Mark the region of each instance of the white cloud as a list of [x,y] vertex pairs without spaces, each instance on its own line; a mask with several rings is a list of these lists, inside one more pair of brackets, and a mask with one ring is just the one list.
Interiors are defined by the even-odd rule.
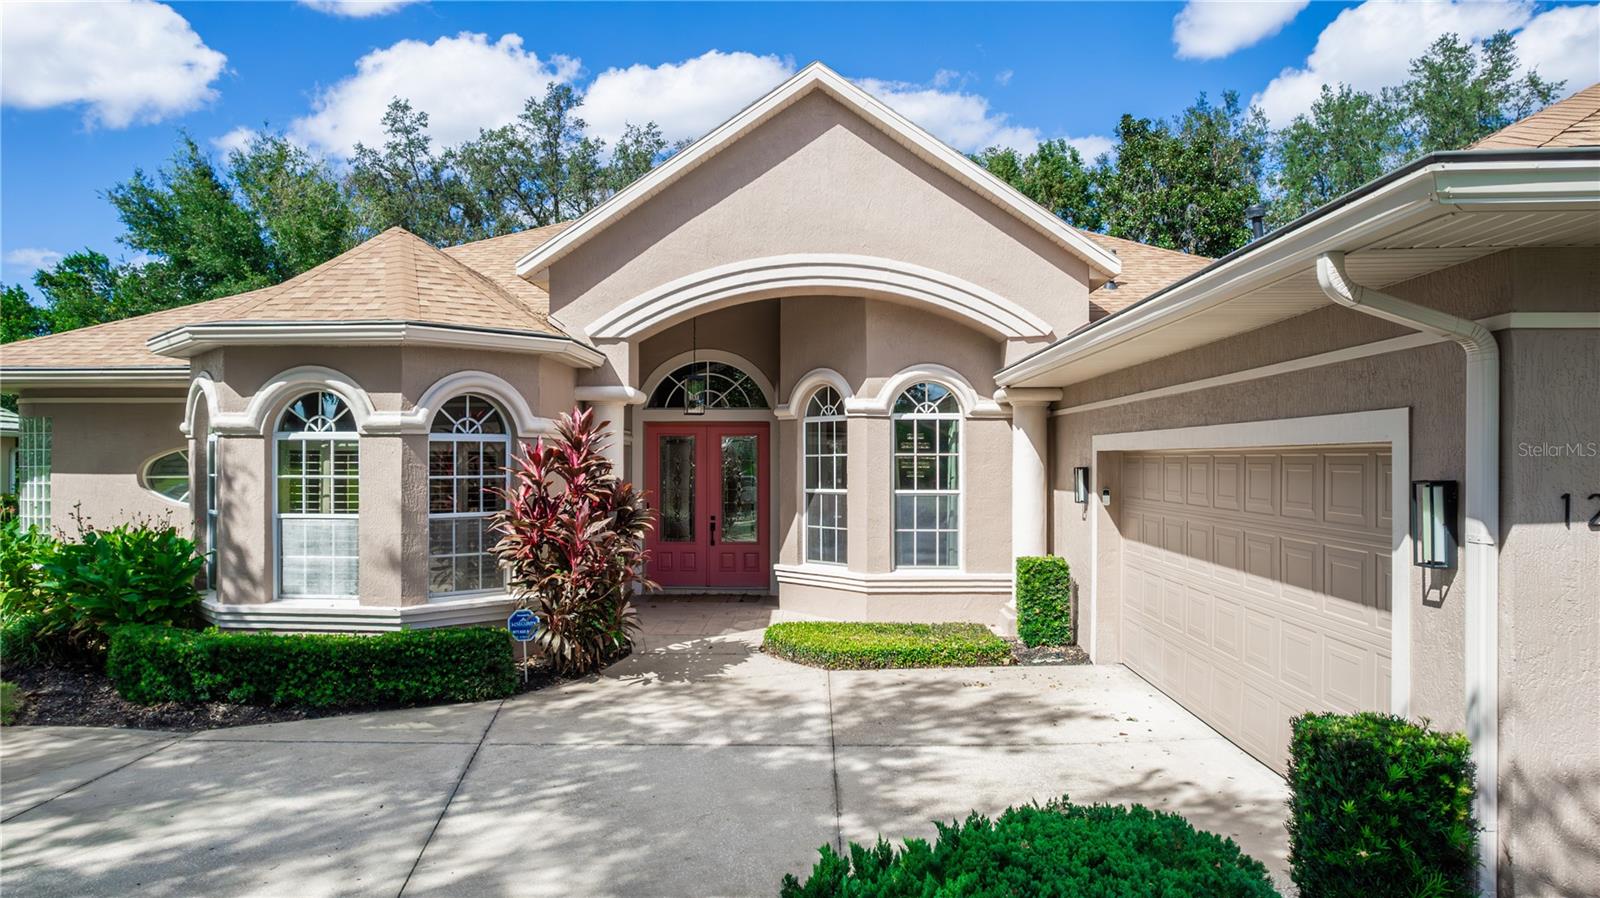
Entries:
[[551,81],[569,81],[577,74],[578,62],[558,55],[542,60],[536,53],[524,50],[521,36],[508,33],[491,44],[485,34],[464,32],[454,37],[442,37],[431,43],[406,39],[357,59],[356,73],[321,91],[313,102],[313,112],[292,122],[289,134],[301,143],[335,157],[349,157],[358,142],[377,147],[383,142],[382,115],[393,97],[409,100],[414,108],[430,115],[429,135],[439,144],[452,144],[476,136],[479,129],[496,127],[514,120],[529,97],[541,96]]
[[1178,58],[1204,60],[1222,58],[1276,34],[1309,4],[1309,0],[1190,0],[1174,19],[1173,40],[1176,45]]
[[128,3],[6,3],[0,40],[0,102],[27,110],[83,104],[85,125],[124,128],[136,122],[153,122],[194,109],[218,96],[211,85],[222,72],[227,57],[206,46],[184,18],[169,7],[145,0]]
[[19,248],[7,252],[4,257],[5,264],[17,266],[33,271],[53,266],[63,258],[64,254],[54,250],[38,248]]
[[1091,163],[1102,154],[1110,151],[1114,147],[1114,142],[1110,137],[1099,135],[1090,135],[1081,137],[1069,137],[1065,138],[1068,144],[1076,148],[1082,157],[1085,163]]
[[948,91],[929,86],[868,78],[857,80],[859,85],[897,111],[953,147],[964,152],[974,152],[993,146],[1009,147],[1028,153],[1039,143],[1041,136],[1037,129],[1014,124],[1006,114],[991,110],[988,100],[983,96],[958,90]]
[[589,133],[612,144],[628,124],[642,125],[653,120],[669,142],[701,137],[793,75],[793,62],[775,56],[713,50],[679,63],[666,63],[656,66],[637,64],[624,68],[610,68],[596,76],[587,89],[579,115],[586,121]]
[[239,126],[223,134],[210,139],[211,145],[224,153],[231,153],[237,151],[244,151],[256,137],[258,132],[254,129],[243,126]]
[[1564,94],[1569,94],[1600,81],[1600,5],[1555,7],[1537,16],[1516,36],[1519,56],[1525,65],[1532,65],[1543,79],[1566,81]]
[[1459,2],[1397,3],[1369,0],[1360,6],[1345,10],[1324,29],[1303,68],[1285,68],[1253,101],[1262,107],[1273,127],[1283,127],[1297,114],[1310,108],[1324,84],[1346,83],[1360,90],[1373,91],[1405,80],[1410,60],[1422,54],[1439,35],[1452,31],[1468,41],[1478,41],[1502,29],[1515,30],[1529,23],[1535,9],[1531,0],[1510,0],[1506,2]]
[[997,73],[994,77],[994,81],[1001,86],[1008,86],[1014,75],[1014,70],[1010,69],[1006,69]]
[[418,2],[420,0],[298,0],[301,4],[314,10],[330,15],[351,18],[365,18],[385,15],[396,11],[405,6]]

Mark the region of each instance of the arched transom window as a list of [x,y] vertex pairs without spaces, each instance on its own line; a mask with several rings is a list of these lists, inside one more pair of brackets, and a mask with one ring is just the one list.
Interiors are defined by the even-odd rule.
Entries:
[[457,594],[498,588],[502,583],[497,563],[491,552],[495,539],[490,528],[493,515],[503,507],[504,499],[492,490],[506,485],[510,437],[504,416],[494,404],[479,395],[463,395],[446,402],[436,414],[430,428],[429,463],[429,590],[431,595]]
[[713,361],[698,361],[680,367],[663,379],[652,392],[648,405],[652,408],[675,409],[767,409],[768,402],[760,386],[747,374],[734,365]]
[[282,412],[276,430],[276,490],[280,596],[295,598],[352,598],[358,593],[359,444],[353,415],[344,400],[330,391],[314,391],[298,397]]
[[896,400],[892,409],[895,512],[895,558],[897,567],[958,567],[961,488],[961,412],[955,397],[948,388],[933,382],[920,382],[906,389]]
[[806,561],[843,564],[847,562],[847,424],[841,398],[835,388],[824,386],[813,394],[807,405],[803,421],[804,443]]

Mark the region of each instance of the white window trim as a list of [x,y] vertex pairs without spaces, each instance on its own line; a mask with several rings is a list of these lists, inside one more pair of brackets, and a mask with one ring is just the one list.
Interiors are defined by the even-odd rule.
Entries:
[[[510,465],[515,444],[511,433],[492,434],[482,433],[434,432],[431,428],[433,418],[442,412],[445,403],[461,396],[467,396],[490,405],[500,417],[503,427],[510,428],[515,424],[502,406],[491,397],[476,393],[463,393],[439,400],[428,422],[430,429],[428,436],[430,448],[435,443],[477,442],[482,443],[498,442],[504,444],[506,463]],[[431,483],[434,478],[430,467],[424,476],[429,485],[427,523],[429,546],[427,557],[429,567],[427,596],[429,602],[446,601],[469,597],[506,592],[505,572],[501,570],[501,582],[493,586],[470,590],[433,591],[431,587],[431,564],[435,557],[431,547],[432,522],[436,520],[456,520],[489,518],[494,512],[433,512],[431,508]],[[509,470],[502,479],[502,486],[510,486]],[[461,557],[453,552],[448,557]]]
[[[309,392],[331,392],[346,402],[349,413],[355,416],[355,408],[341,391],[324,386],[314,386],[280,398],[276,404],[276,414],[271,417],[272,437],[272,488],[274,597],[276,601],[320,600],[347,603],[359,603],[360,577],[360,512],[337,514],[284,513],[279,511],[280,499],[279,456],[278,445],[281,441],[311,442],[315,441],[348,442],[354,445],[357,453],[357,485],[359,501],[361,462],[360,418],[356,418],[358,431],[280,432],[278,426],[290,403]],[[355,519],[357,523],[357,592],[353,594],[333,594],[327,595],[305,594],[285,595],[283,591],[283,555],[282,522],[286,519],[310,520],[317,519]]]
[[185,446],[161,451],[147,457],[141,461],[137,469],[137,482],[142,489],[161,501],[179,507],[189,507],[190,501],[193,494],[193,483],[191,477],[183,499],[175,499],[159,491],[151,485],[148,474],[148,470],[151,464],[160,459],[176,453],[184,453],[187,470],[188,460],[188,451]]
[[[804,397],[805,416],[801,420],[800,446],[801,464],[799,480],[801,487],[801,556],[803,563],[839,567],[848,565],[848,521],[849,487],[811,488],[808,483],[809,462],[813,456],[808,450],[809,428],[812,423],[831,422],[844,425],[845,452],[841,453],[828,453],[827,458],[844,458],[848,485],[848,466],[849,444],[848,418],[844,411],[845,394],[833,389],[838,398],[836,414],[813,416],[809,414],[811,403],[821,391],[832,388],[832,384],[822,383]],[[812,527],[809,515],[812,494],[842,496],[846,504],[846,514],[843,528],[817,528],[838,531],[836,539],[842,538],[846,541],[843,550],[837,553],[844,555],[843,560],[831,560],[815,559],[810,556],[810,534]]]
[[[965,506],[965,488],[967,484],[966,462],[968,455],[965,422],[967,407],[961,402],[960,390],[936,378],[924,378],[904,383],[889,402],[890,414],[890,476],[891,499],[890,521],[892,526],[891,555],[894,570],[915,571],[964,571],[967,555],[965,540],[967,521]],[[894,422],[901,420],[955,420],[957,424],[957,466],[958,488],[954,490],[903,490],[898,487],[898,473],[895,461],[899,454],[894,445]],[[957,504],[956,539],[957,564],[953,565],[899,564],[899,541],[901,530],[898,525],[898,499],[900,495],[915,496],[955,496]],[[923,382],[932,383],[950,390],[955,397],[959,411],[954,413],[930,413],[895,414],[892,409],[899,396],[911,387]],[[910,533],[924,532],[914,529]]]

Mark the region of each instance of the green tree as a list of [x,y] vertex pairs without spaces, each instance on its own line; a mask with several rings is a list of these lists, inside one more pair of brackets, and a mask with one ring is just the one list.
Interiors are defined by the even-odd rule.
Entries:
[[1274,224],[1286,223],[1384,174],[1404,159],[1405,139],[1401,129],[1401,112],[1382,98],[1341,84],[1336,88],[1325,85],[1309,113],[1297,115],[1288,126],[1275,134],[1271,144],[1277,165],[1270,179],[1275,196],[1269,216]]
[[66,256],[49,269],[40,269],[34,273],[34,283],[43,295],[46,305],[44,312],[49,332],[59,332],[119,319],[153,310],[132,305],[130,295],[120,290],[127,268],[112,263],[108,257],[96,251],[85,249]]
[[992,147],[970,157],[977,163],[1056,215],[1078,227],[1094,230],[1101,229],[1102,220],[1093,192],[1091,170],[1085,165],[1080,153],[1063,139],[1043,141],[1033,152],[1024,157],[1012,148]]
[[49,332],[49,322],[44,310],[33,304],[25,289],[16,285],[0,285],[0,343],[6,343],[41,335]]
[[628,125],[613,149],[611,159],[606,169],[604,180],[608,194],[617,192],[649,172],[668,153],[668,144],[655,122],[647,122],[644,126]]
[[447,154],[435,153],[427,133],[428,115],[401,98],[392,99],[382,119],[386,137],[381,151],[358,143],[351,164],[349,183],[359,224],[369,235],[397,225],[438,246],[453,245],[482,235],[483,215],[471,191],[453,169]]
[[229,155],[229,173],[244,206],[254,217],[267,242],[272,258],[273,275],[289,278],[348,250],[356,242],[357,220],[343,187],[325,163],[312,157],[281,134],[260,131],[247,146]]
[[1219,257],[1243,245],[1250,237],[1244,210],[1258,202],[1269,131],[1259,110],[1243,108],[1236,93],[1225,92],[1221,106],[1211,104],[1203,95],[1170,123],[1124,115],[1116,130],[1116,143],[1107,161],[1095,169],[1096,191],[1108,234],[1190,253]]
[[1387,93],[1390,101],[1403,108],[1409,137],[1416,153],[1461,149],[1552,102],[1565,83],[1543,80],[1531,65],[1521,77],[1514,36],[1503,30],[1487,38],[1476,48],[1452,32],[1438,37],[1423,55],[1411,61],[1408,80]]

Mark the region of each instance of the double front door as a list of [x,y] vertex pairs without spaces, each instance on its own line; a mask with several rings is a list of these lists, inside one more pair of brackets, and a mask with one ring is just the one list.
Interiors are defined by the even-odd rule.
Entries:
[[650,578],[663,587],[767,590],[770,582],[769,488],[768,441],[771,430],[767,422],[700,423],[646,423],[645,474],[651,502],[658,512],[656,528],[648,543],[652,555],[647,569]]

